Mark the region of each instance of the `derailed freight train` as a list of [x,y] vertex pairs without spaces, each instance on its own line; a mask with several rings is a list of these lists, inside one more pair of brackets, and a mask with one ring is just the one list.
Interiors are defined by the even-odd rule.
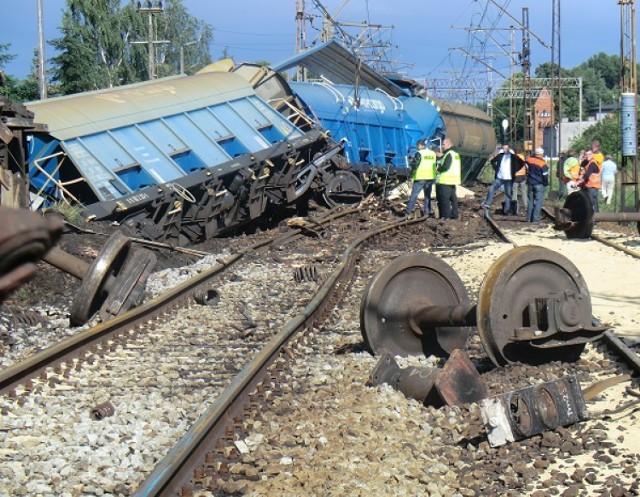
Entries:
[[192,76],[179,76],[26,104],[36,122],[47,126],[28,135],[28,162],[32,199],[43,205],[64,201],[80,205],[86,218],[117,221],[142,237],[182,244],[200,241],[257,219],[275,208],[305,201],[312,194],[322,194],[329,204],[353,202],[368,192],[381,193],[408,177],[407,155],[420,137],[436,141],[459,128],[457,144],[472,163],[484,162],[496,145],[488,116],[465,107],[449,116],[440,112],[435,102],[413,95],[357,61],[337,42],[330,42],[275,67],[279,71],[300,63],[325,79],[322,83],[288,83],[277,71],[251,65],[215,64]]

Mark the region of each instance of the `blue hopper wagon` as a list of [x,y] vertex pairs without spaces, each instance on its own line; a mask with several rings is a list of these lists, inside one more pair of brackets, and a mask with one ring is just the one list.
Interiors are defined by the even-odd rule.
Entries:
[[36,122],[46,123],[49,132],[32,134],[28,148],[31,187],[35,200],[44,204],[66,201],[83,206],[86,218],[109,219],[125,224],[141,236],[183,244],[204,239],[262,216],[267,209],[295,202],[305,192],[297,183],[300,170],[323,161],[340,148],[327,140],[322,130],[309,127],[303,130],[263,101],[244,79],[233,73],[211,71],[191,76],[175,77],[104,90],[28,103]]

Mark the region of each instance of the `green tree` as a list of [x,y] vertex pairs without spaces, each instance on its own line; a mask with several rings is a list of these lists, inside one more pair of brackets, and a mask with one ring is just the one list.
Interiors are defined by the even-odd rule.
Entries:
[[[18,78],[12,75],[4,75],[4,85],[0,87],[0,95],[3,95],[11,101],[20,102],[35,100],[39,98],[39,81],[37,71],[37,65],[39,62],[39,52],[37,48],[33,54],[31,70],[28,76],[23,79]],[[49,94],[55,94],[55,90],[49,89]]]
[[4,67],[7,63],[14,59],[16,56],[15,54],[7,53],[9,49],[11,44],[10,43],[6,43],[4,44],[0,43],[0,69]]
[[607,117],[588,127],[581,136],[576,138],[572,143],[572,147],[576,150],[589,149],[593,140],[599,139],[602,151],[606,153],[613,153],[620,149],[621,142],[619,116],[617,115],[613,117]]
[[0,94],[6,96],[11,101],[18,102],[22,102],[39,99],[39,85],[37,77],[34,75],[24,79],[20,79],[10,75],[5,75],[5,81],[4,86],[0,87]]
[[131,35],[131,27],[121,24],[124,19],[119,0],[107,0],[100,2],[93,0],[67,0],[67,9],[63,12],[61,30],[63,37],[49,43],[61,53],[53,58],[54,72],[53,80],[59,81],[62,93],[66,94],[114,86],[127,82],[127,72],[123,66],[125,55],[126,42]]
[[[136,10],[136,3],[131,0],[123,6],[121,0],[67,0],[67,8],[63,13],[61,29],[63,36],[51,42],[60,54],[53,58],[53,80],[59,82],[61,93],[66,94],[122,85],[148,79],[148,13]],[[184,55],[185,67],[191,72],[210,62],[209,45],[212,38],[212,29],[206,24],[190,16],[180,0],[167,0],[163,12],[152,14],[155,41],[167,40],[167,44],[155,43],[156,61],[156,75],[162,77],[180,72],[181,50]]]
[[587,69],[592,69],[599,78],[603,80],[607,89],[612,90],[619,87],[620,73],[620,57],[617,55],[608,55],[603,52],[600,52],[578,66],[578,69],[586,70]]
[[158,46],[158,56],[157,75],[161,77],[180,73],[182,68],[180,66],[182,60],[184,64],[184,73],[191,74],[211,62],[209,47],[213,39],[213,30],[209,25],[191,16],[181,2],[173,0],[167,3],[164,13],[157,17],[157,34],[159,39],[169,41],[169,43]]

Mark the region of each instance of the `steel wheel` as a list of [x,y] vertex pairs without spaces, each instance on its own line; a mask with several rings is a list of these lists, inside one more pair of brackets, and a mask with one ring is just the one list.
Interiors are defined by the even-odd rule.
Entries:
[[363,187],[358,177],[350,171],[337,171],[331,178],[325,188],[322,196],[329,207],[334,207],[337,205],[349,205],[354,204],[360,201],[364,194]]
[[128,259],[131,249],[131,240],[118,231],[110,238],[102,249],[99,255],[92,264],[83,279],[78,293],[74,299],[70,315],[71,324],[77,326],[86,323],[102,306],[107,300],[111,292],[115,290],[113,283],[122,270]]
[[573,361],[578,359],[585,346],[584,343],[560,346],[539,344],[537,346],[531,342],[514,342],[515,330],[529,325],[523,320],[528,319],[527,309],[531,301],[537,298],[544,298],[551,293],[559,293],[570,290],[583,294],[589,299],[587,286],[579,271],[571,261],[558,253],[538,246],[519,247],[504,254],[491,266],[481,286],[478,303],[478,331],[486,352],[494,364],[500,366],[515,362],[538,364],[556,360]]
[[470,304],[466,288],[455,271],[439,258],[425,253],[417,253],[399,257],[392,261],[375,275],[364,292],[360,313],[361,330],[366,347],[376,355],[386,351],[392,355],[449,355],[454,349],[465,347],[470,331],[470,327],[438,327],[422,332],[411,327],[409,320],[412,310],[419,305],[436,305],[449,306],[459,304]]
[[594,214],[592,201],[587,192],[582,189],[569,195],[564,203],[564,208],[571,210],[571,221],[578,223],[571,228],[565,231],[567,238],[572,239],[585,239],[590,237],[594,228],[593,214]]

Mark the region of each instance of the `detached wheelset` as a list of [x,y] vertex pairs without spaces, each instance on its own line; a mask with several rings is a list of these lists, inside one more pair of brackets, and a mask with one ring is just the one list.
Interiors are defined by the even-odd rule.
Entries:
[[142,302],[147,279],[158,259],[154,253],[142,249],[134,250],[130,239],[118,231],[113,234],[104,245],[95,260],[90,264],[56,247],[43,256],[44,261],[81,280],[81,285],[74,299],[70,313],[70,321],[73,326],[80,326],[87,322],[98,312],[103,322],[137,306]]
[[640,235],[640,212],[594,212],[593,207],[593,203],[588,193],[584,189],[570,194],[566,199],[562,208],[555,208],[555,216],[554,229],[565,232],[568,239],[583,239],[590,238],[596,221],[613,222],[636,222],[636,227]]
[[448,356],[455,349],[465,349],[472,327],[477,327],[481,341],[491,361],[498,366],[516,362],[538,364],[555,360],[577,360],[587,343],[598,338],[606,328],[593,326],[590,298],[586,283],[573,263],[561,255],[543,247],[528,246],[514,249],[501,256],[490,268],[482,284],[476,306],[470,303],[465,286],[453,268],[437,257],[424,253],[411,254],[395,259],[374,276],[364,293],[360,309],[361,330],[365,344],[374,354]]

